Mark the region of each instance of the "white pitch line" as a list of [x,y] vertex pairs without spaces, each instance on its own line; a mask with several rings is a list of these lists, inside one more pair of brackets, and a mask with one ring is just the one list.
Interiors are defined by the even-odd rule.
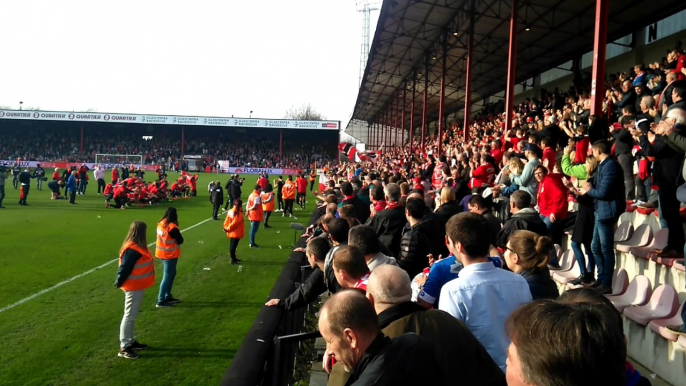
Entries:
[[[0,313],[4,312],[16,307],[44,294],[52,291],[62,286],[91,273],[114,263],[118,262],[118,258],[107,262],[99,266],[82,273],[71,278],[58,283],[50,287],[33,294],[27,297],[7,306],[0,309]],[[212,220],[212,218],[209,218],[191,226],[181,231],[182,233],[186,231],[194,228],[208,221]],[[152,246],[156,243],[152,243],[148,244],[148,247]]]

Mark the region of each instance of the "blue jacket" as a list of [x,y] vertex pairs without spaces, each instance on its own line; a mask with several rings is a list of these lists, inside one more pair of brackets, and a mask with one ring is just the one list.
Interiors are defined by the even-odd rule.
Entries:
[[76,180],[74,176],[72,175],[70,175],[67,182],[67,190],[70,192],[75,192],[76,190]]
[[600,163],[593,179],[592,189],[588,191],[587,195],[593,198],[596,208],[596,219],[600,221],[616,221],[622,213],[626,210],[624,181],[623,172],[618,163],[613,159],[609,157]]

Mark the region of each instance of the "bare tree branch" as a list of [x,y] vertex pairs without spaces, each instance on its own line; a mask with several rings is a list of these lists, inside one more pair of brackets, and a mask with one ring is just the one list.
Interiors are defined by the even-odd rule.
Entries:
[[292,107],[286,111],[284,119],[299,120],[326,120],[325,116],[318,112],[308,103],[298,107]]

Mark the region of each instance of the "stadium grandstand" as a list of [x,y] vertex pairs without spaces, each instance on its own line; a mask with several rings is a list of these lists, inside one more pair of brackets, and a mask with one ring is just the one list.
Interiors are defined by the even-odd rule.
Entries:
[[[413,281],[413,300],[426,307],[442,309],[466,324],[502,369],[508,356],[508,384],[682,384],[686,370],[686,280],[684,276],[684,222],[686,218],[686,186],[682,172],[686,149],[686,56],[684,50],[686,4],[676,1],[646,2],[506,0],[440,1],[384,0],[353,113],[345,131],[356,145],[377,156],[366,160],[344,145],[340,149],[351,159],[328,172],[328,200],[357,208],[355,199],[372,204],[369,220],[357,211],[356,220],[367,225],[383,244],[373,257],[392,256]],[[618,356],[614,382],[601,370],[583,370],[570,365],[579,358],[557,356],[553,351],[570,352],[578,342],[569,329],[557,329],[550,312],[535,321],[551,327],[539,330],[524,315],[539,307],[555,307],[602,303],[615,331],[626,337],[626,352]],[[503,266],[525,278],[534,302],[507,316],[497,318],[477,305],[478,292],[469,288],[469,280],[496,280],[492,269],[467,267],[476,262],[482,267]],[[430,339],[436,349],[450,345],[438,328],[419,332],[407,326],[408,307],[400,301],[390,308],[374,305],[384,334],[413,331]],[[493,285],[482,299],[489,308],[502,310],[518,302],[515,288]],[[474,242],[466,229],[480,222],[491,248],[477,260],[463,243]],[[330,345],[320,350],[330,384],[344,384],[346,377],[359,377],[367,362],[343,377],[328,366]],[[406,292],[375,288],[369,299],[399,300]],[[272,302],[291,314],[305,286],[286,299]],[[455,359],[445,370],[456,377],[468,376],[468,365],[460,369]],[[233,377],[246,362],[236,360],[225,377],[225,385],[241,377]],[[371,292],[375,271],[367,257],[371,277],[367,288],[366,276],[356,283]],[[335,294],[336,306],[358,304],[350,296]],[[334,325],[326,319],[337,310],[320,311],[319,327]],[[299,339],[289,335],[276,338],[277,349]],[[496,336],[513,340],[513,346],[495,349]],[[342,193],[349,181],[358,193],[354,200]],[[389,283],[390,269],[378,274],[376,283]],[[395,357],[395,369],[418,365]],[[326,383],[316,376],[319,365],[313,365],[312,385]],[[491,296],[499,290],[506,300],[501,304]],[[398,202],[406,208],[402,215],[394,215]],[[607,334],[598,347],[607,348],[611,339]],[[389,218],[408,224],[389,227]],[[335,332],[320,330],[327,342]],[[443,263],[432,258],[440,253],[448,257]],[[525,334],[531,346],[519,348]],[[398,313],[406,316],[391,329]],[[549,362],[570,364],[546,367]],[[593,352],[583,354],[590,363]]]
[[139,163],[153,170],[156,165],[171,170],[173,165],[186,164],[195,171],[210,168],[214,171],[235,168],[310,170],[317,164],[325,165],[336,160],[340,121],[304,121],[269,119],[171,116],[127,114],[0,110],[0,127],[4,138],[0,145],[0,159],[10,167],[18,158],[25,162],[41,162],[79,164],[88,163],[118,164]]

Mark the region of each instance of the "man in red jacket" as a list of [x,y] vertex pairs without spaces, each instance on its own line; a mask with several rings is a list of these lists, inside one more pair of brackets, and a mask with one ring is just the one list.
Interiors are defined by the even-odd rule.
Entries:
[[297,201],[301,208],[301,209],[305,209],[305,202],[307,187],[307,181],[303,176],[301,173],[296,180],[295,183],[296,183],[297,191]]

